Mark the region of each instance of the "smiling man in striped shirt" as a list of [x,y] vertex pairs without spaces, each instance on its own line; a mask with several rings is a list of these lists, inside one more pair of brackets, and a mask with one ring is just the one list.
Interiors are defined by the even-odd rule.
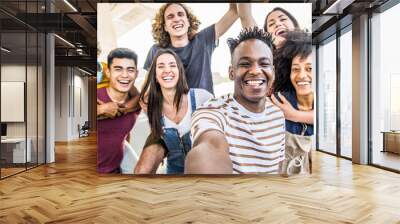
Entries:
[[255,26],[254,28],[243,30],[236,39],[229,39],[228,43],[231,53],[231,65],[229,69],[229,78],[234,81],[234,94],[230,94],[208,101],[193,114],[191,131],[193,144],[193,148],[186,158],[185,173],[204,174],[237,173],[265,173],[278,174],[279,166],[284,159],[284,147],[285,137],[284,116],[281,110],[270,101],[267,95],[271,88],[274,77],[272,46],[271,36]]

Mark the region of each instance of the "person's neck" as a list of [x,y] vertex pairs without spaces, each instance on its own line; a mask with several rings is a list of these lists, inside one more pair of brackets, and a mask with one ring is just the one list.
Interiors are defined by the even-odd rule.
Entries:
[[174,89],[161,89],[163,97],[163,101],[168,105],[174,106],[174,100],[176,92],[176,90]]
[[313,106],[313,93],[312,93],[308,95],[296,95],[297,100],[298,102],[298,106],[299,110],[303,110],[305,111],[312,110]]
[[188,36],[187,34],[182,36],[177,36],[171,37],[171,45],[176,48],[185,47],[189,42]]
[[247,110],[253,113],[260,113],[264,111],[265,109],[266,98],[261,99],[259,102],[255,103],[256,102],[251,102],[242,98],[241,96],[235,95],[234,96],[235,100]]
[[114,102],[119,103],[125,103],[128,97],[128,93],[126,92],[127,93],[120,92],[111,87],[107,87],[107,89],[106,89],[110,99]]

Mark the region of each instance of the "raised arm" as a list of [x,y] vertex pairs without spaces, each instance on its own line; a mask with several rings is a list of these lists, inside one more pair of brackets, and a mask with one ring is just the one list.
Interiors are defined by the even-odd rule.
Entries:
[[232,166],[232,162],[229,156],[229,146],[225,137],[220,131],[214,130],[209,130],[202,133],[194,143],[193,147],[186,157],[185,166],[185,174],[232,174],[233,170]]
[[237,7],[238,15],[239,17],[243,28],[250,28],[256,26],[257,26],[257,24],[253,16],[252,17],[251,7],[251,3],[237,3]]
[[230,3],[230,5],[229,9],[225,14],[215,25],[215,35],[216,40],[221,36],[231,27],[233,23],[237,20],[238,16],[237,10],[236,3]]

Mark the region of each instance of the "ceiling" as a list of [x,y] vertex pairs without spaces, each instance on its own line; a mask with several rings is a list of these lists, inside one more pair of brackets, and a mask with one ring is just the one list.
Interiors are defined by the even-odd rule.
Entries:
[[[110,2],[128,2],[124,1],[80,0],[0,0],[0,26],[3,33],[9,33],[2,36],[2,44],[6,42],[11,43],[6,47],[18,49],[21,48],[19,52],[23,51],[21,46],[25,46],[25,38],[18,38],[18,32],[25,32],[25,30],[37,32],[55,32],[59,37],[55,38],[56,65],[70,65],[79,66],[86,69],[94,74],[96,70],[96,49],[97,3]],[[312,19],[313,24],[312,29],[314,43],[323,39],[335,32],[339,20],[344,21],[339,24],[345,27],[347,23],[351,23],[352,17],[369,10],[373,10],[390,0],[282,0],[270,0],[271,3],[312,3],[312,10],[313,14]],[[29,54],[36,47],[37,43],[32,40],[32,43],[28,43],[28,50],[23,55]],[[30,42],[33,37],[28,35],[27,42]]]

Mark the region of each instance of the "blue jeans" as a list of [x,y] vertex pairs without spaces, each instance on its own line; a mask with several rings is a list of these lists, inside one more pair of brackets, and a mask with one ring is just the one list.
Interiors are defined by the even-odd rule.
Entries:
[[184,170],[184,164],[187,153],[190,151],[192,145],[189,132],[180,137],[177,129],[173,128],[164,128],[163,140],[166,145],[168,149],[167,164],[167,174],[183,174]]

